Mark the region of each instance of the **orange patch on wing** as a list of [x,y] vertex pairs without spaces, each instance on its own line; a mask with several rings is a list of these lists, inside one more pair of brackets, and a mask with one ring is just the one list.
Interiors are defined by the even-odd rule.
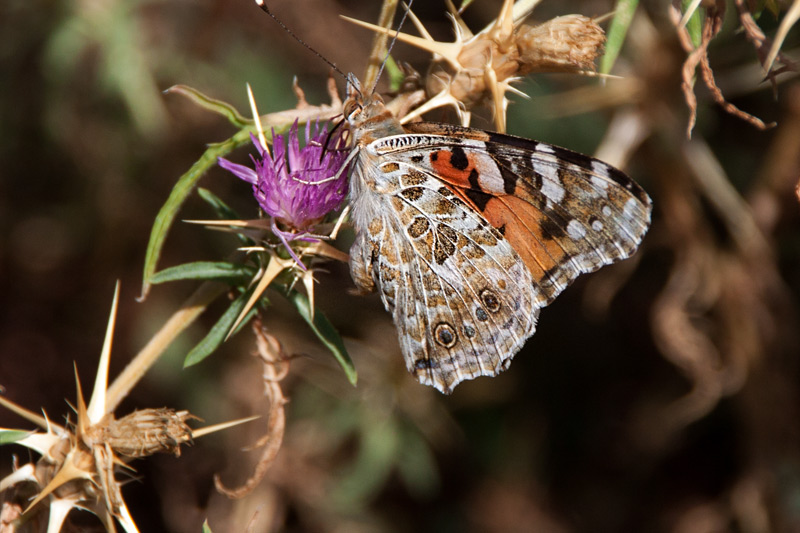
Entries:
[[430,154],[430,159],[433,169],[438,176],[445,181],[454,185],[462,187],[469,187],[469,178],[471,173],[475,168],[475,163],[470,156],[463,151],[459,146],[452,149],[438,150]]
[[496,228],[504,228],[504,236],[529,269],[536,283],[547,277],[549,272],[563,261],[567,253],[559,243],[550,236],[546,235],[543,230],[546,216],[538,209],[521,199],[511,196],[493,197],[488,203],[483,213],[489,223]]
[[440,178],[453,186],[452,190],[457,196],[485,218],[493,227],[502,231],[505,238],[527,266],[535,282],[539,282],[551,275],[553,269],[564,261],[568,253],[554,237],[546,233],[544,229],[549,221],[546,215],[529,202],[516,196],[491,194],[481,189],[479,182],[478,160],[471,157],[458,147],[452,149],[440,150],[431,155],[432,166]]

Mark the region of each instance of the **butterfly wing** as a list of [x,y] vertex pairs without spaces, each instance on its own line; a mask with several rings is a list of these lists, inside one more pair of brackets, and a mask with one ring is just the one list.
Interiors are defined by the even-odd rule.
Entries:
[[[508,241],[479,214],[459,198],[434,175],[420,171],[412,164],[389,158],[374,159],[366,153],[359,160],[354,171],[353,207],[358,235],[351,252],[351,270],[357,285],[366,290],[379,286],[385,307],[393,314],[407,368],[421,382],[448,393],[461,381],[483,375],[495,375],[508,366],[512,357],[534,331],[538,311],[536,289],[530,274]],[[370,148],[381,148],[383,140],[377,140]]]
[[580,274],[633,255],[649,225],[651,204],[645,192],[623,173],[598,160],[557,147],[520,138],[447,125],[422,123],[407,126],[404,134],[375,136],[359,147],[351,184],[354,219],[358,235],[351,253],[351,271],[357,284],[368,291],[379,285],[384,305],[393,315],[407,367],[421,382],[448,393],[460,381],[482,375],[494,375],[504,369],[534,330],[538,312]]
[[405,127],[410,133],[405,154],[396,153],[395,157],[413,160],[418,170],[434,175],[449,185],[456,195],[479,213],[508,240],[528,268],[537,287],[538,305],[547,305],[579,275],[628,257],[635,252],[649,226],[652,203],[645,192],[622,172],[596,159],[551,145],[516,137],[449,125],[416,122]]

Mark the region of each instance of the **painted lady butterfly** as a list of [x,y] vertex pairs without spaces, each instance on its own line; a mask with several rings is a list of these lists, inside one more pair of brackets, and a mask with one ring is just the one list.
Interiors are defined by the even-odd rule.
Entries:
[[485,375],[492,376],[507,368],[516,352],[534,332],[539,309],[547,305],[579,275],[633,255],[650,223],[651,201],[645,192],[622,172],[594,158],[540,142],[480,130],[435,123],[400,124],[376,94],[362,95],[357,79],[350,74],[344,112],[352,137],[351,203],[357,236],[350,253],[351,274],[357,286],[365,291],[379,290],[385,307],[393,316],[407,368],[421,382],[448,394],[461,381]]

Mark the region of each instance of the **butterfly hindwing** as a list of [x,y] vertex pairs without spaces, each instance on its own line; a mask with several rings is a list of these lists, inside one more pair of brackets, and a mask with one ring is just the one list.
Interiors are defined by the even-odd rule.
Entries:
[[[372,272],[381,288],[381,295],[397,326],[401,347],[408,369],[422,381],[448,393],[460,381],[482,375],[494,375],[506,367],[514,355],[534,331],[538,309],[534,302],[535,287],[529,273],[507,240],[478,213],[460,199],[436,176],[421,172],[413,165],[392,162],[378,167],[373,179],[391,184],[393,194],[374,195],[372,210],[379,221],[368,224],[372,229],[380,228],[381,234],[358,240],[351,253],[351,263],[371,262],[365,269]],[[363,251],[368,245],[374,247],[368,254]],[[370,167],[355,171],[371,172]]]

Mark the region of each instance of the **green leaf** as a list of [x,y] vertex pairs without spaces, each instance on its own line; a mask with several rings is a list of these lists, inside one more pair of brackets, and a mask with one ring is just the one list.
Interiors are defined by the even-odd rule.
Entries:
[[222,200],[211,191],[202,187],[198,187],[198,195],[212,207],[219,218],[223,220],[237,220],[242,218],[236,211],[231,208]]
[[382,419],[375,418],[371,420],[365,419],[361,428],[359,452],[354,462],[342,475],[338,484],[333,492],[335,500],[348,511],[357,511],[379,492],[387,481],[398,459],[401,443],[397,421],[390,416]]
[[207,170],[217,164],[217,158],[227,154],[236,148],[248,144],[250,137],[251,129],[242,129],[231,138],[221,143],[210,145],[199,160],[195,162],[189,170],[179,178],[166,202],[162,207],[157,215],[153,225],[146,253],[143,278],[142,299],[148,293],[167,234],[176,216],[178,211],[197,183]]
[[21,440],[25,438],[31,434],[31,431],[16,430],[4,429],[0,429],[0,445],[12,444]]
[[[702,26],[704,13],[701,6],[701,8],[696,9],[687,22],[686,27],[693,45],[696,49],[702,43]],[[683,0],[682,5],[682,11],[687,9],[691,2],[691,0]]]
[[[212,207],[220,220],[238,220],[242,218],[236,211],[231,208],[222,200],[207,189],[198,186],[198,195]],[[240,232],[235,232],[235,234],[239,240],[239,241],[248,246],[255,244],[255,241],[251,238]]]
[[209,525],[208,524],[208,520],[206,519],[203,524],[202,527],[202,533],[212,533],[212,531]]
[[699,47],[702,41],[702,18],[703,16],[699,9],[689,19],[686,27],[692,42],[695,48]]
[[198,106],[226,117],[233,125],[240,128],[253,127],[254,121],[243,116],[231,105],[226,102],[212,98],[193,88],[185,85],[175,85],[165,90],[164,94],[179,94],[186,97]]
[[[184,361],[184,369],[200,362],[216,350],[225,340],[232,326],[247,302],[250,295],[250,291],[246,291],[238,296],[207,334],[187,355]],[[239,328],[231,334],[235,334],[245,324],[250,320],[255,312],[255,305],[253,310],[241,321]]]
[[307,296],[299,291],[293,290],[283,293],[295,307],[301,316],[309,325],[318,338],[331,352],[344,371],[349,382],[355,387],[357,381],[357,372],[351,359],[338,332],[323,313],[319,309],[314,309],[313,320],[311,314],[311,308]]
[[167,115],[154,73],[157,62],[152,59],[157,49],[144,43],[141,38],[146,22],[135,2],[114,2],[106,5],[104,9],[91,9],[79,8],[67,10],[56,18],[61,20],[51,31],[51,36],[45,44],[43,71],[47,72],[57,94],[61,84],[67,85],[74,82],[78,70],[75,66],[89,51],[93,51],[93,86],[99,91],[105,91],[124,102],[134,126],[144,137],[162,134]]
[[399,475],[411,494],[420,499],[432,497],[437,493],[440,487],[440,480],[436,460],[428,444],[420,433],[412,427],[401,427],[401,443],[396,460],[396,466]]
[[188,263],[165,269],[155,274],[151,279],[151,283],[156,284],[180,280],[217,280],[233,282],[248,282],[255,274],[255,269],[251,267],[245,266],[239,264],[224,262],[207,262],[200,261],[196,262]]
[[387,56],[385,64],[385,70],[389,77],[390,91],[399,91],[403,82],[405,75],[402,70],[401,70],[392,56]]
[[638,0],[618,0],[614,16],[612,20],[607,34],[606,51],[601,60],[600,68],[600,72],[607,75],[612,69],[626,38],[627,33],[636,9],[638,5]]

